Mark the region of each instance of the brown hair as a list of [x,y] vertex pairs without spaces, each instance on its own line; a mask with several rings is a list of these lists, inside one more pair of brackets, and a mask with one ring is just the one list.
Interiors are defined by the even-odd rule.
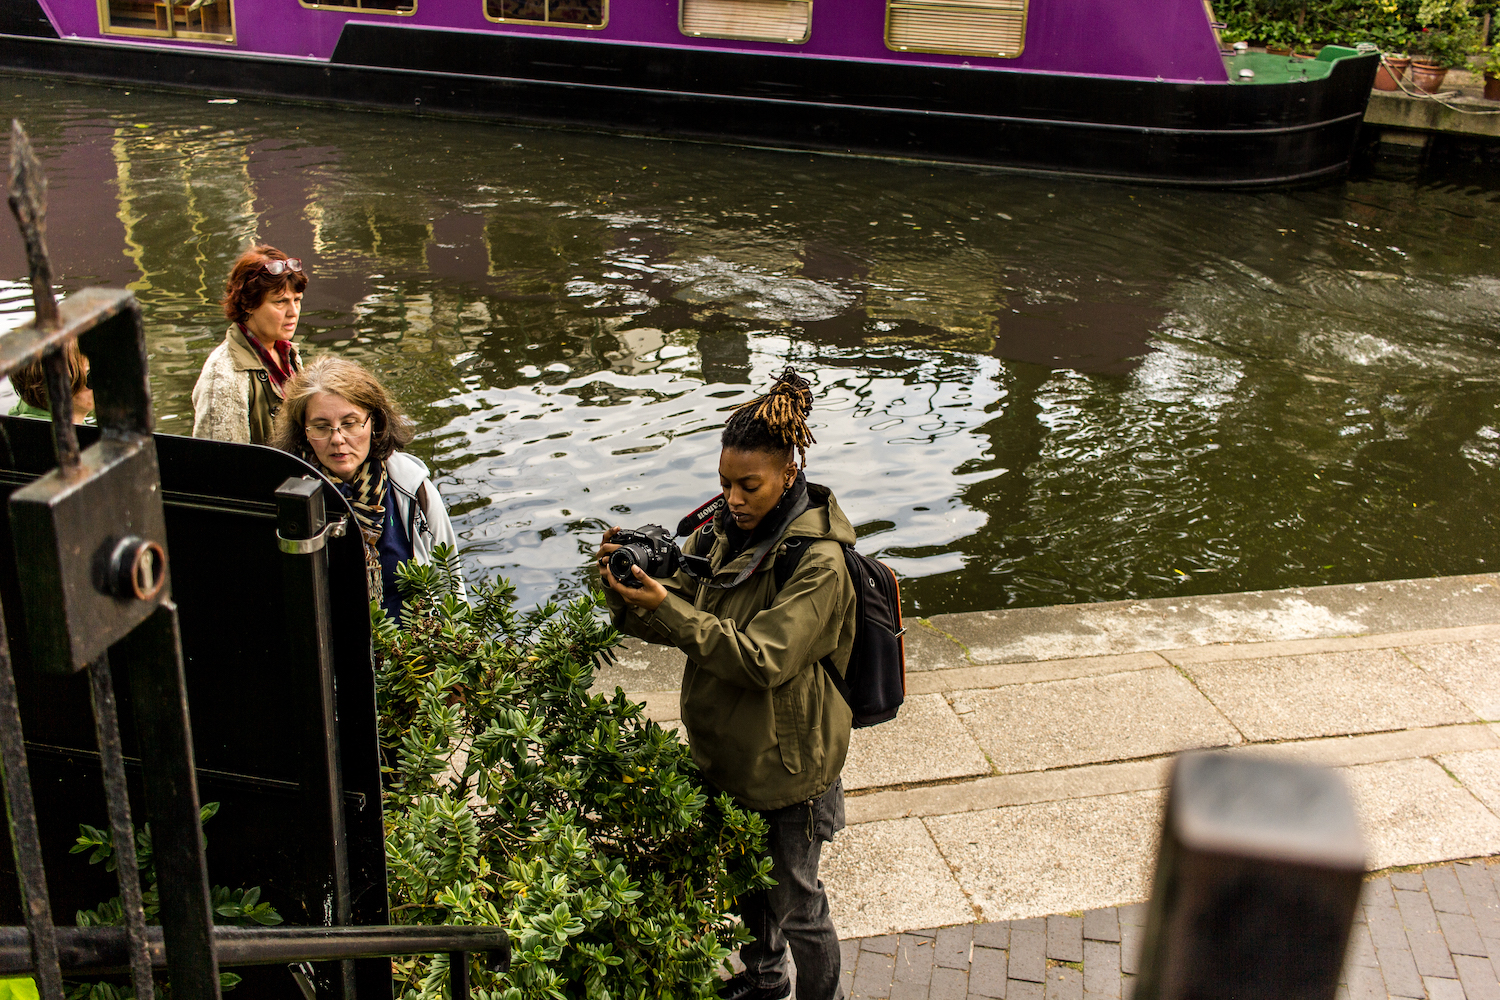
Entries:
[[[19,397],[29,405],[41,409],[50,410],[45,369],[42,360],[38,359],[10,373],[9,378]],[[76,339],[69,341],[63,350],[68,364],[71,392],[74,397],[87,387],[87,366]]]
[[311,397],[322,392],[336,395],[373,415],[371,432],[370,455],[380,462],[410,442],[415,435],[414,424],[399,408],[382,383],[368,369],[356,362],[332,356],[323,356],[309,363],[283,386],[284,400],[277,417],[270,445],[303,457],[312,453],[305,431],[306,410]]
[[297,293],[303,292],[309,282],[305,272],[287,270],[279,275],[272,275],[265,270],[264,265],[271,260],[289,260],[288,256],[274,247],[262,244],[245,251],[235,262],[226,283],[222,305],[226,317],[236,323],[243,323],[251,312],[260,306],[270,295],[289,289]]
[[810,384],[788,366],[777,378],[767,393],[737,407],[727,422],[721,436],[721,448],[748,451],[764,451],[787,455],[795,448],[799,452],[802,468],[806,468],[806,448],[815,441],[807,421],[813,399]]

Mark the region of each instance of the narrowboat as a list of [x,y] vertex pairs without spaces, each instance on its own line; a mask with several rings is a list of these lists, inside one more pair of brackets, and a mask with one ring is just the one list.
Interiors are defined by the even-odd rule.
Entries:
[[1356,144],[1379,54],[1327,46],[1314,59],[1222,50],[1207,0],[5,0],[0,5],[0,72],[183,90],[213,98],[288,100],[783,148],[940,161],[1121,180],[1216,186],[1283,186],[1345,171]]

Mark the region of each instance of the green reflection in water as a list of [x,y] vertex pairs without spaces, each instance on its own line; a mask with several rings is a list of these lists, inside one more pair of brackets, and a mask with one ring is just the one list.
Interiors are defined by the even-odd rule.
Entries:
[[[815,378],[819,399],[811,476],[834,487],[872,550],[904,572],[908,611],[939,612],[1486,571],[1500,559],[1500,371],[1496,194],[1483,169],[1457,165],[1425,181],[1376,176],[1301,192],[1238,194],[1153,190],[917,166],[265,105],[206,105],[203,100],[9,79],[0,86],[0,109],[25,121],[53,176],[52,247],[64,291],[99,282],[133,287],[145,305],[161,429],[186,433],[196,372],[226,326],[216,304],[230,260],[253,237],[303,257],[312,273],[301,335],[310,352],[337,351],[376,368],[425,430],[414,449],[436,469],[474,572],[504,572],[531,602],[586,586],[582,565],[603,524],[670,523],[716,489],[717,431],[727,412],[789,361]],[[0,314],[12,323],[26,310],[18,239],[0,226]]]

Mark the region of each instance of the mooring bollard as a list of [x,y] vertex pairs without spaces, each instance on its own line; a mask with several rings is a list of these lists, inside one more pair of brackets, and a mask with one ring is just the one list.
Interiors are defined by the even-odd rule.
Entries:
[[1363,846],[1352,801],[1339,776],[1328,770],[1219,751],[1183,754],[1174,765],[1135,993],[1136,1000],[1330,1000],[1335,994],[1365,869]]

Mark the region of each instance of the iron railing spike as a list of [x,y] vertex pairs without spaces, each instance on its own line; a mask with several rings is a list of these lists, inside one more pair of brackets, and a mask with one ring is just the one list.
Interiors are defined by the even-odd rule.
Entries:
[[88,670],[98,744],[100,752],[116,869],[129,943],[132,982],[137,998],[154,996],[152,965],[147,948],[146,928],[133,825],[129,801],[117,707],[108,654],[91,663]]

